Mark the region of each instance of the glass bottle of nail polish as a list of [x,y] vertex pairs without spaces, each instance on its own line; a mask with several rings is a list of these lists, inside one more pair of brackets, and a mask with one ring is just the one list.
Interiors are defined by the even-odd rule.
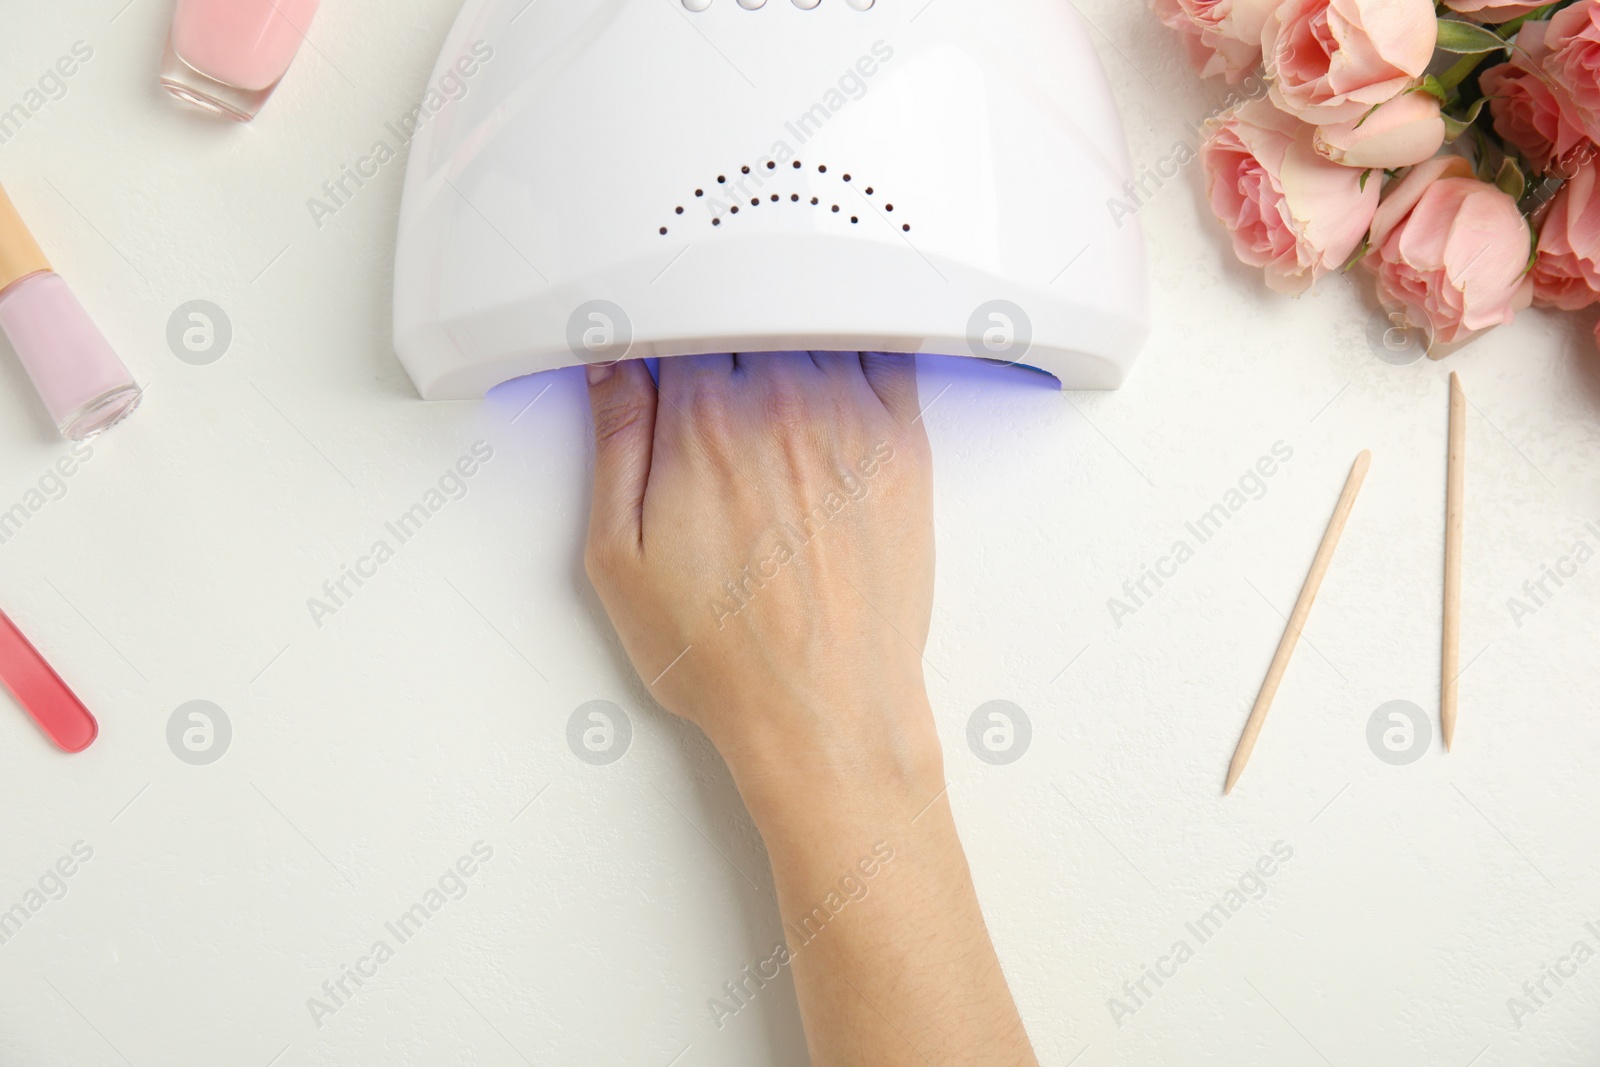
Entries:
[[270,97],[293,62],[321,0],[178,0],[162,66],[161,84],[178,99],[243,123],[254,118]]
[[133,411],[141,401],[142,391],[66,283],[53,269],[6,195],[0,187],[0,332],[9,340],[61,434],[71,440],[83,440],[113,426]]

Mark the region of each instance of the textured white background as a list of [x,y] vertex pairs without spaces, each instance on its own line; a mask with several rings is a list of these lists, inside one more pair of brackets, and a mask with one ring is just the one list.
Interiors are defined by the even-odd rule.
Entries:
[[[802,1064],[806,1056],[787,978],[719,1032],[706,1002],[780,936],[762,850],[721,765],[702,738],[655,710],[623,661],[579,566],[590,454],[581,378],[555,373],[479,404],[421,404],[392,354],[388,324],[399,161],[318,230],[304,203],[416,102],[454,10],[449,0],[332,0],[280,94],[252,127],[224,126],[172,108],[155,83],[169,0],[10,3],[0,12],[0,106],[9,106],[80,39],[95,56],[0,152],[0,179],[145,384],[146,405],[0,553],[0,601],[100,716],[100,740],[67,758],[0,697],[0,909],[13,904],[79,839],[95,856],[0,952],[0,1064],[35,1065]],[[1395,367],[1373,357],[1362,294],[1338,278],[1298,302],[1271,295],[1225,251],[1188,166],[1142,209],[1151,237],[1155,332],[1120,393],[1064,395],[1017,375],[930,362],[922,375],[937,463],[939,588],[928,675],[962,828],[991,927],[1043,1062],[1053,1065],[1579,1065],[1600,1054],[1600,960],[1591,961],[1518,1029],[1505,1002],[1600,921],[1598,560],[1518,627],[1505,603],[1600,515],[1600,363],[1587,336],[1593,317],[1531,314],[1448,362]],[[1367,718],[1391,698],[1436,711],[1448,368],[1461,371],[1471,400],[1462,715],[1457,753],[1392,768],[1367,748]],[[1141,167],[1174,154],[1222,93],[1197,84],[1139,3],[1083,0]],[[1353,455],[1370,446],[1374,469],[1246,779],[1231,800],[1218,796],[1226,763]],[[496,457],[349,605],[317,629],[304,603],[480,439]],[[495,858],[319,1030],[305,1004],[479,839]],[[1105,604],[1280,440],[1294,458],[1151,602],[1117,628]],[[1106,1001],[1157,958],[1277,840],[1295,857],[1120,1028]],[[0,359],[0,506],[10,506],[64,453],[9,352]],[[632,717],[632,750],[608,768],[579,763],[564,740],[572,709],[596,697],[618,701]],[[965,747],[967,717],[990,699],[1014,700],[1032,717],[1033,747],[1010,767],[981,764]],[[208,768],[180,763],[164,740],[170,713],[191,699],[214,700],[233,720],[232,749]],[[190,367],[167,350],[168,315],[197,297],[227,310],[236,340],[218,364]]]

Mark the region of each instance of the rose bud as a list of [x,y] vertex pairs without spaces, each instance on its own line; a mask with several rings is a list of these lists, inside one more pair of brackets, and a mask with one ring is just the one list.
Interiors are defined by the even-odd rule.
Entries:
[[1556,97],[1571,113],[1572,120],[1583,128],[1590,140],[1600,140],[1600,0],[1581,0],[1577,4],[1559,11],[1548,20],[1542,42],[1548,52],[1543,61],[1543,69],[1558,86]]
[[1429,331],[1431,356],[1439,346],[1452,347],[1489,327],[1506,323],[1531,303],[1533,284],[1526,276],[1532,234],[1514,199],[1497,187],[1472,177],[1472,164],[1458,156],[1442,156],[1416,166],[1386,194],[1373,222],[1365,265],[1376,274],[1380,301],[1387,307],[1404,309],[1409,324]]
[[1524,24],[1515,39],[1516,49],[1509,61],[1482,70],[1479,85],[1489,101],[1495,132],[1507,143],[1517,149],[1534,173],[1569,174],[1580,161],[1593,156],[1595,150],[1584,130],[1578,110],[1569,97],[1543,69],[1549,55],[1548,22],[1536,21]]
[[1439,99],[1427,91],[1409,91],[1385,103],[1359,119],[1319,128],[1314,139],[1315,149],[1328,160],[1351,167],[1393,170],[1417,164],[1434,156],[1443,145],[1446,133]]
[[1263,99],[1246,103],[1215,122],[1200,150],[1213,210],[1231,234],[1236,254],[1243,263],[1264,268],[1268,286],[1277,291],[1298,294],[1310,287],[1316,278],[1343,265],[1361,242],[1378,204],[1380,181],[1362,181],[1362,172],[1335,164],[1319,156],[1312,147],[1314,128],[1277,109],[1270,101]]
[[1163,24],[1183,35],[1193,63],[1203,78],[1220,73],[1229,83],[1237,83],[1256,69],[1261,60],[1262,30],[1267,16],[1282,0],[1151,0],[1151,5]]
[[1263,54],[1274,102],[1310,123],[1331,124],[1357,120],[1370,109],[1400,94],[1424,74],[1434,54],[1438,28],[1431,0],[1286,0],[1267,17],[1263,31]]

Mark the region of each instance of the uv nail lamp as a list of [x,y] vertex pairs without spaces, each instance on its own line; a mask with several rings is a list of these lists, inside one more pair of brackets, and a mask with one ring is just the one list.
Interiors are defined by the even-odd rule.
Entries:
[[975,356],[1042,368],[1070,388],[1116,388],[1143,344],[1147,298],[1138,223],[1111,208],[1131,173],[1116,110],[1085,25],[1065,0],[466,0],[433,75],[438,111],[427,113],[411,149],[397,246],[394,345],[423,398],[470,399],[511,378],[584,362],[729,351],[862,350]]

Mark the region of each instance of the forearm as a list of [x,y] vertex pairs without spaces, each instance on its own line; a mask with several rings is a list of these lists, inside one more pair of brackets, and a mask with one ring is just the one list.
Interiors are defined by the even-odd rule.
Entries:
[[798,777],[773,790],[774,775],[752,790],[752,810],[768,844],[800,1007],[813,1062],[822,1067],[852,1064],[1036,1065],[985,926],[945,792],[936,738],[924,709],[927,737],[915,739],[887,766],[837,778],[827,769],[833,761],[792,752],[792,765],[814,772],[808,785]]

